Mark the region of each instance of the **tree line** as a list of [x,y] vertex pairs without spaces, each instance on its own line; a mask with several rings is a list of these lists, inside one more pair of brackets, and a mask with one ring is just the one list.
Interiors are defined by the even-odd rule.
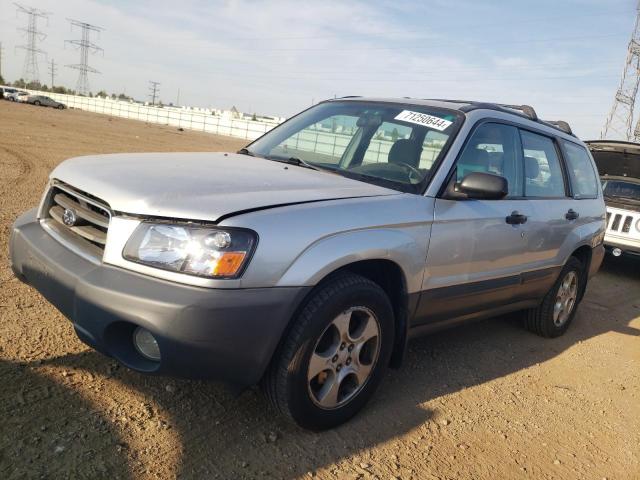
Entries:
[[66,88],[63,86],[58,86],[50,87],[45,84],[41,84],[40,82],[27,82],[21,78],[13,82],[6,83],[0,74],[0,84],[22,89],[33,90],[62,94],[75,95],[92,97],[109,98],[128,101],[133,99],[125,94],[123,93],[118,94],[114,93],[110,95],[104,90],[99,91],[95,95],[91,92],[87,95],[79,94],[74,90]]

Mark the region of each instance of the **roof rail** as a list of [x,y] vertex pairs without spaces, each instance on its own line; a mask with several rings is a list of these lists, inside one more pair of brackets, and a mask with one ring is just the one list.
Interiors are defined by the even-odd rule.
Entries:
[[496,104],[499,106],[510,109],[519,111],[529,118],[534,121],[538,121],[538,116],[534,108],[528,105],[518,105],[500,104]]
[[566,133],[570,135],[574,135],[571,128],[567,121],[558,120],[560,121],[545,121],[543,122],[549,124],[552,126],[557,128]]

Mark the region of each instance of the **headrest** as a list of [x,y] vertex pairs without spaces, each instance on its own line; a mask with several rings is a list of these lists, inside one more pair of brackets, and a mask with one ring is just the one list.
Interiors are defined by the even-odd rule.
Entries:
[[534,157],[528,156],[524,156],[525,166],[525,177],[528,179],[536,179],[539,175],[540,171],[539,164],[538,160]]
[[388,156],[388,163],[403,163],[418,168],[420,161],[420,154],[422,150],[421,146],[416,142],[409,139],[399,139],[391,147]]

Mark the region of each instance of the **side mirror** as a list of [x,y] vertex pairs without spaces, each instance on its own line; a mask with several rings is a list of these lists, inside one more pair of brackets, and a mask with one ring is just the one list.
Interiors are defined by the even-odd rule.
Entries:
[[481,199],[496,200],[504,198],[508,193],[508,181],[504,177],[493,174],[481,172],[474,172],[466,175],[461,182],[455,184],[454,191],[460,193],[465,194],[467,198],[474,199]]

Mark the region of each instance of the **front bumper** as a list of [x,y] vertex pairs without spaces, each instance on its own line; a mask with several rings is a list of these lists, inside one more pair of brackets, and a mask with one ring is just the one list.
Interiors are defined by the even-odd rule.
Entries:
[[[14,224],[9,245],[11,266],[16,276],[36,289],[71,320],[80,339],[100,352],[113,357],[130,368],[146,373],[153,373],[192,378],[208,378],[222,381],[238,387],[247,387],[258,382],[266,369],[292,315],[310,287],[263,288],[257,289],[213,289],[188,286],[149,277],[105,264],[96,265],[73,253],[46,233],[35,218],[35,211],[30,211],[18,218]],[[134,349],[132,334],[137,325],[152,332],[160,345],[161,359],[158,363],[147,360]]]
[[626,238],[609,235],[606,235],[604,240],[605,248],[609,251],[615,248],[619,248],[623,253],[635,255],[640,255],[640,241],[633,239]]

